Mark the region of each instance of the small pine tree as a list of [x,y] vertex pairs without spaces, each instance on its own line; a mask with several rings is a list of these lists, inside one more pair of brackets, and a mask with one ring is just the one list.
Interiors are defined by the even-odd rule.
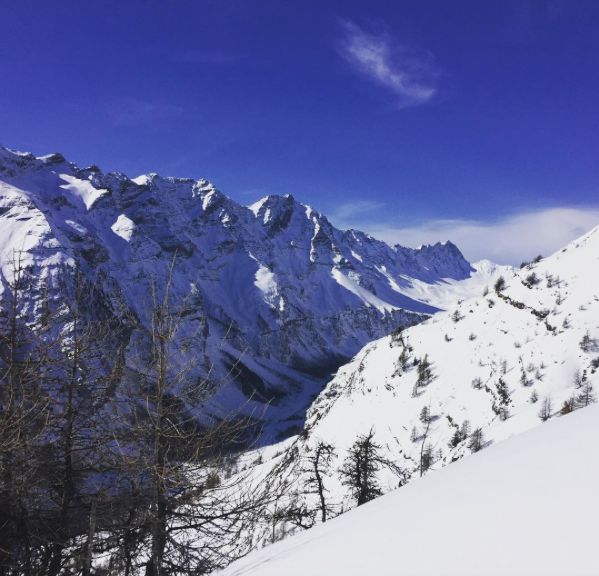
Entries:
[[506,287],[506,282],[503,276],[500,276],[497,280],[494,285],[494,289],[496,293],[499,293],[503,291]]
[[482,389],[483,385],[482,379],[480,377],[476,377],[472,382],[471,384],[473,389]]
[[454,448],[458,446],[463,439],[462,435],[460,430],[455,430],[455,431],[448,445],[450,448]]
[[421,411],[419,418],[422,423],[424,424],[428,423],[431,419],[430,410],[428,406],[424,406]]
[[535,403],[538,401],[538,394],[536,390],[533,390],[530,397],[530,402],[534,404]]
[[417,428],[414,426],[411,433],[410,438],[411,442],[414,443],[418,440],[419,436]]
[[429,470],[435,461],[433,446],[429,443],[424,448],[422,453],[421,464],[421,476],[425,472]]
[[432,371],[431,365],[428,359],[428,355],[425,355],[420,361],[417,366],[418,373],[417,382],[417,386],[420,388],[428,385],[434,378]]
[[538,415],[540,419],[544,422],[551,418],[553,410],[551,396],[546,396],[543,401],[540,409]]
[[411,397],[414,398],[418,397],[419,395],[419,389],[418,382],[417,380],[412,389]]
[[461,316],[459,312],[459,310],[455,310],[451,317],[452,321],[455,323],[459,322],[461,320]]
[[404,346],[401,353],[400,354],[398,361],[398,367],[402,370],[400,371],[405,372],[408,366],[409,360],[409,354],[408,350],[406,346]]
[[593,387],[591,383],[586,380],[583,386],[580,394],[576,397],[575,402],[578,407],[585,407],[592,403],[597,402],[597,398]]
[[577,369],[573,377],[573,383],[576,389],[580,389],[582,387],[583,383],[583,377],[579,369]]
[[470,449],[473,454],[479,451],[484,447],[485,441],[484,434],[481,428],[476,428],[472,433],[469,440],[468,444],[468,448]]
[[470,420],[464,420],[464,421],[461,428],[461,436],[464,438],[468,438],[470,434],[471,430]]
[[592,350],[593,347],[595,346],[596,342],[593,338],[592,339],[589,332],[588,329],[580,342],[580,347],[583,352],[587,353]]
[[500,377],[496,384],[496,388],[503,406],[507,406],[509,403],[510,392],[504,380]]

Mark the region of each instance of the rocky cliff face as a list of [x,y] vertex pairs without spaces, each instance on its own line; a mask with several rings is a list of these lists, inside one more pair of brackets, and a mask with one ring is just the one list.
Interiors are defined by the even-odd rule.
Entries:
[[132,179],[120,173],[104,173],[95,165],[82,170],[59,154],[40,157],[0,148],[0,270],[4,279],[10,276],[10,262],[18,252],[36,276],[56,281],[64,269],[79,263],[87,278],[101,286],[106,306],[124,305],[141,317],[147,304],[151,279],[163,284],[169,263],[176,259],[174,290],[177,298],[192,293],[193,318],[203,318],[203,328],[195,337],[195,351],[212,359],[215,374],[223,374],[240,358],[233,386],[225,386],[214,402],[225,407],[241,405],[250,394],[260,403],[273,401],[267,413],[271,435],[292,433],[300,425],[306,408],[327,380],[327,376],[355,354],[365,343],[390,333],[399,326],[415,324],[490,280],[497,271],[470,265],[450,242],[413,249],[388,245],[356,230],[338,231],[322,214],[290,197],[270,196],[247,208],[220,193],[209,181],[162,177],[152,174]]

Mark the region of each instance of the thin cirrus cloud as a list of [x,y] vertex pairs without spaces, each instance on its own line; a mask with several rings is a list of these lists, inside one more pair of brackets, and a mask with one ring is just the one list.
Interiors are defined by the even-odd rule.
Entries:
[[363,214],[375,211],[383,208],[384,204],[380,202],[365,200],[356,200],[356,201],[345,203],[336,207],[329,212],[330,219],[336,222],[349,222],[357,214],[363,215]]
[[413,50],[403,46],[388,31],[376,32],[368,32],[349,20],[340,20],[343,36],[337,43],[337,51],[349,64],[357,74],[386,89],[392,93],[399,109],[423,104],[431,100],[437,93],[437,84],[439,72],[434,65],[430,54]]
[[360,222],[338,219],[333,222],[345,228],[352,227],[361,229],[392,245],[399,244],[410,247],[450,240],[459,247],[466,258],[472,262],[485,258],[501,264],[517,265],[540,254],[545,256],[550,255],[595,227],[599,225],[599,206],[555,207],[512,214],[502,219],[490,222],[460,219],[442,219],[430,220],[418,225],[403,227],[370,222],[364,219]]

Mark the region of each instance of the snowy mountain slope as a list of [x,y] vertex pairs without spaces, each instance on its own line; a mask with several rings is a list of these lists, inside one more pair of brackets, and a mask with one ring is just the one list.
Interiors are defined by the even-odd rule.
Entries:
[[545,576],[570,574],[580,576],[597,574],[596,546],[598,538],[599,499],[594,496],[599,480],[599,466],[594,454],[599,438],[599,407],[592,406],[483,451],[467,459],[319,526],[251,554],[217,573],[221,576],[303,576],[307,574],[323,576],[375,574],[379,576],[402,574],[413,576],[541,575]]
[[[302,463],[312,456],[321,440],[335,447],[337,458],[323,477],[328,503],[337,513],[357,505],[338,472],[357,436],[374,431],[374,441],[381,446],[380,455],[403,469],[402,483],[413,481],[440,468],[473,452],[476,428],[482,432],[480,443],[484,448],[542,424],[540,413],[545,409],[547,419],[559,417],[566,401],[566,411],[592,402],[599,394],[599,227],[552,256],[505,276],[506,287],[498,293],[492,289],[487,296],[465,300],[452,311],[440,313],[420,324],[368,344],[351,362],[341,368],[309,408],[304,429],[294,442],[262,465],[273,469],[287,459],[287,472],[296,486],[306,485],[307,475]],[[383,493],[397,488],[401,479],[391,470],[383,467],[377,478]],[[307,509],[317,510],[318,500],[315,494],[299,495]],[[281,526],[281,534],[295,530],[290,526]],[[416,386],[420,374],[428,374],[420,386]],[[423,408],[429,411],[430,419],[423,418]],[[430,368],[423,371],[425,357]]]
[[477,293],[502,271],[491,266],[471,267],[451,242],[413,249],[389,246],[359,231],[339,231],[321,214],[289,197],[270,196],[247,208],[222,195],[209,181],[161,177],[153,173],[133,179],[119,173],[104,174],[95,165],[81,170],[58,154],[41,157],[0,148],[0,271],[7,278],[14,255],[22,251],[24,261],[32,266],[37,277],[57,278],[65,267],[79,261],[86,276],[100,283],[108,303],[121,302],[142,317],[152,276],[164,283],[167,266],[177,254],[174,288],[178,298],[193,290],[195,308],[205,319],[204,330],[198,335],[197,350],[211,356],[216,364],[214,375],[224,374],[240,356],[242,364],[234,386],[225,387],[216,401],[223,406],[239,406],[251,394],[258,402],[273,401],[268,413],[271,420],[282,423],[277,429],[297,430],[310,400],[320,391],[329,374],[355,354],[367,342],[390,333],[400,325],[410,325],[464,297]]

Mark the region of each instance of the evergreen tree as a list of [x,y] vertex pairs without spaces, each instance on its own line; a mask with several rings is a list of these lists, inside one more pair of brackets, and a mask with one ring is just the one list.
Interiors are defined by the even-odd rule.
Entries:
[[428,385],[434,378],[432,370],[431,365],[428,359],[428,354],[426,354],[420,361],[417,366],[417,372],[418,374],[416,383],[418,388],[424,387]]
[[588,329],[580,342],[580,347],[583,352],[587,353],[593,349],[596,344],[596,341],[592,338],[591,337],[589,332]]
[[589,381],[585,381],[585,382],[580,393],[576,398],[575,405],[579,407],[585,407],[592,403],[597,402],[597,398],[593,386]]
[[380,452],[381,446],[374,441],[374,432],[372,428],[367,435],[360,435],[351,447],[340,471],[343,485],[348,486],[358,506],[375,499],[382,494],[378,481],[378,473],[381,467],[381,461]]
[[458,446],[463,439],[462,432],[458,429],[456,429],[448,445],[450,448],[454,448]]
[[484,446],[485,443],[484,434],[481,428],[476,428],[471,435],[467,446],[471,451],[473,453],[480,451]]
[[471,432],[471,425],[469,420],[464,420],[464,421],[461,428],[461,435],[463,439],[468,438]]
[[545,422],[552,416],[553,408],[551,396],[546,396],[543,401],[540,409],[538,415],[541,420]]
[[412,431],[410,437],[411,442],[413,442],[413,443],[417,441],[419,437],[418,431],[415,425],[412,429]]
[[503,276],[500,276],[495,283],[494,286],[495,291],[498,293],[502,292],[505,288],[506,284],[505,280]]
[[477,378],[474,378],[471,384],[473,389],[482,389],[483,385],[482,379],[479,377],[475,377]]

